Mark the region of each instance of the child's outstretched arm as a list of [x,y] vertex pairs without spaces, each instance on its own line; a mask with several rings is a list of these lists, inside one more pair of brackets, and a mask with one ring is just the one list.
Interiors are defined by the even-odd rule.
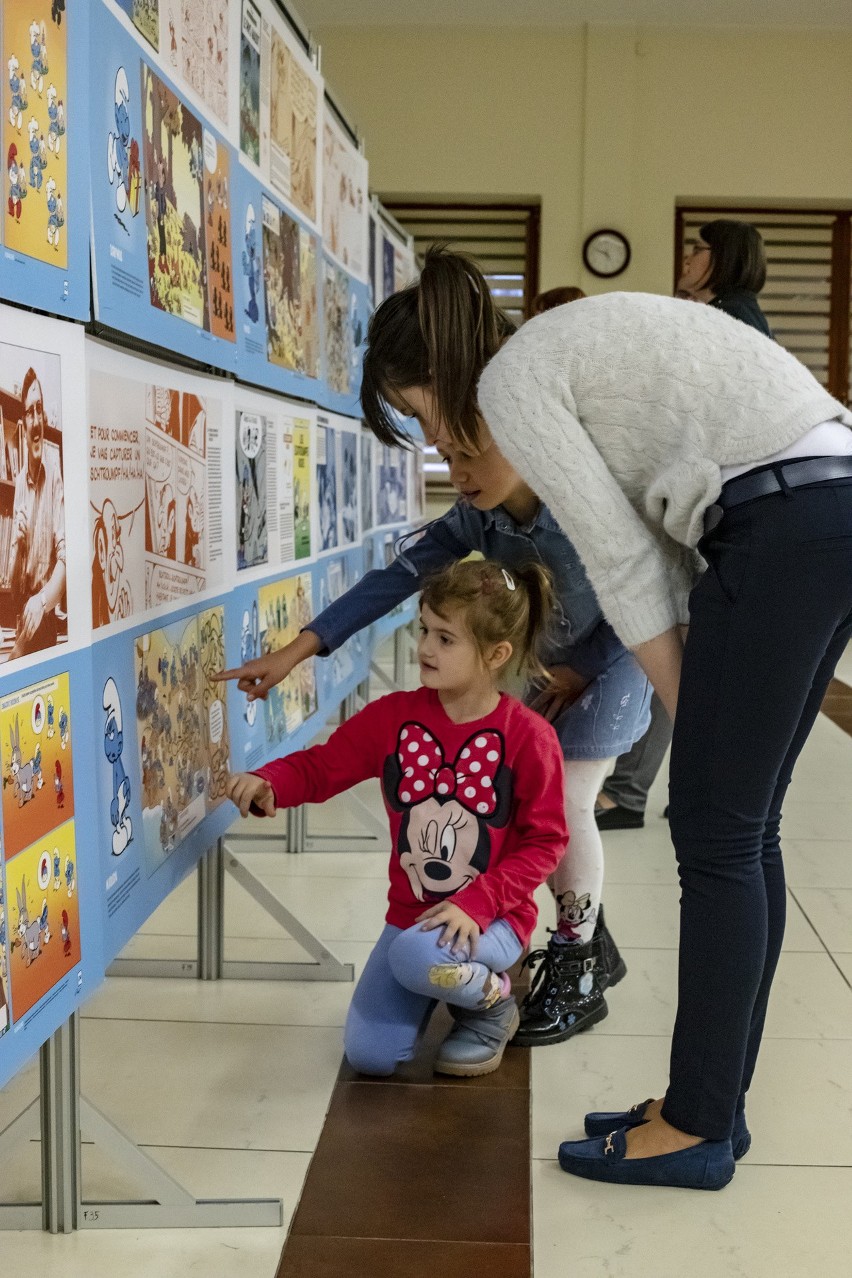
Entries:
[[242,817],[247,817],[253,808],[259,810],[257,814],[261,813],[273,818],[277,810],[273,789],[267,780],[253,773],[235,773],[229,777],[226,787],[226,795],[238,808]]
[[[271,811],[255,796],[268,797],[265,789],[254,790],[253,784],[247,787],[249,793],[247,811],[254,805],[255,814],[273,815],[277,809],[295,807],[305,803],[322,803],[367,779],[380,776],[388,746],[386,731],[389,703],[407,694],[395,693],[371,703],[336,729],[327,742],[272,761],[252,774],[237,774],[234,780],[250,777],[268,790],[271,800]],[[243,815],[242,803],[237,803]],[[241,794],[241,786],[234,787]]]
[[240,667],[224,670],[213,677],[219,681],[236,679],[240,690],[246,693],[249,700],[266,699],[271,688],[285,678],[301,662],[312,656],[330,654],[361,629],[387,614],[420,588],[423,579],[477,548],[464,533],[464,519],[454,508],[446,516],[429,526],[420,540],[405,550],[386,568],[371,571],[310,623],[295,640],[275,652],[250,660]]

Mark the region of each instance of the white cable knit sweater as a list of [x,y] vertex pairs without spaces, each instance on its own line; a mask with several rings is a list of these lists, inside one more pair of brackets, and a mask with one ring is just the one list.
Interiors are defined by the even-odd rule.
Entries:
[[818,423],[837,418],[852,428],[852,417],[793,355],[761,334],[713,307],[648,294],[614,293],[570,303],[530,320],[501,350],[483,371],[478,390],[479,407],[500,449],[550,509],[581,556],[604,613],[624,643],[633,647],[688,619],[687,597],[697,574],[696,545],[702,533],[704,512],[721,491],[720,466],[759,461],[788,447]]

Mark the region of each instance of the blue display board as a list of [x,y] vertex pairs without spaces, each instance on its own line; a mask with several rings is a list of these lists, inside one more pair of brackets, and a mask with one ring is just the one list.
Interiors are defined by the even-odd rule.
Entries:
[[242,379],[287,394],[317,401],[322,392],[322,262],[319,237],[242,162],[235,170],[233,217],[235,241],[234,258],[237,275],[236,304],[239,375]]
[[89,39],[85,6],[70,5],[64,14],[52,0],[5,0],[0,11],[0,44],[4,81],[0,135],[5,168],[0,233],[0,298],[75,319],[90,318],[89,252]]
[[89,39],[97,53],[98,75],[91,102],[90,130],[93,267],[96,318],[108,326],[228,371],[236,368],[235,264],[232,249],[231,191],[236,161],[234,149],[187,101],[138,40],[100,0],[91,0]]

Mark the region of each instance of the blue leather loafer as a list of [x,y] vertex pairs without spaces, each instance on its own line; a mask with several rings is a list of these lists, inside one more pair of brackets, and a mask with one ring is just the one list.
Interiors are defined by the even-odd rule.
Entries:
[[[629,1129],[641,1125],[645,1120],[645,1113],[653,1098],[632,1106],[629,1110],[618,1112],[592,1112],[585,1114],[584,1127],[588,1137],[604,1136],[616,1129]],[[747,1153],[751,1145],[751,1135],[746,1125],[745,1115],[742,1111],[736,1115],[731,1138],[734,1159],[738,1161]]]
[[730,1141],[705,1142],[671,1154],[628,1160],[626,1156],[626,1129],[621,1128],[602,1138],[562,1143],[559,1148],[559,1164],[566,1172],[588,1179],[614,1184],[661,1186],[711,1190],[719,1190],[729,1183],[735,1173],[735,1162]]

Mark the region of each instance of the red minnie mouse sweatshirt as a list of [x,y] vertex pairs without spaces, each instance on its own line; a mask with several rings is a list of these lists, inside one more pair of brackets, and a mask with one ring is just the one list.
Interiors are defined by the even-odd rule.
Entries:
[[436,691],[423,688],[382,697],[341,725],[328,742],[270,763],[256,772],[271,784],[278,808],[323,802],[372,776],[381,778],[392,838],[387,923],[407,929],[427,907],[450,898],[484,930],[499,918],[505,919],[525,946],[529,941],[538,914],[532,894],[560,862],[568,840],[564,811],[563,761],[558,739],[550,723],[505,693],[493,713],[473,722],[457,724],[446,715]]

